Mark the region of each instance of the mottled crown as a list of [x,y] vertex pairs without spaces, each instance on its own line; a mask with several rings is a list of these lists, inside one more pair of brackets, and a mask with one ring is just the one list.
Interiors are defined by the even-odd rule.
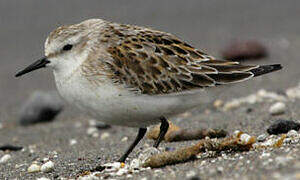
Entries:
[[48,56],[52,56],[60,52],[63,46],[67,44],[70,44],[75,45],[85,40],[89,40],[87,35],[91,33],[101,26],[105,21],[101,19],[89,19],[78,24],[61,26],[56,29],[50,33],[50,34],[46,40],[45,45],[45,55]]

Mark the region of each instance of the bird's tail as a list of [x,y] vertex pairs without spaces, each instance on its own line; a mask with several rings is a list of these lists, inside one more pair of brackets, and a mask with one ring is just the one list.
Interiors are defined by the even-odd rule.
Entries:
[[275,71],[282,69],[282,68],[281,64],[274,64],[272,65],[262,65],[257,68],[250,70],[250,73],[251,71],[254,75],[254,77],[269,73]]

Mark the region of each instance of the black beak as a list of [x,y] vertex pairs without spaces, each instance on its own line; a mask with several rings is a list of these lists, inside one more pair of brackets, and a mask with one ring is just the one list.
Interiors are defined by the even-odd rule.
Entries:
[[50,63],[49,59],[48,61],[46,57],[45,57],[43,58],[39,60],[38,60],[24,69],[24,70],[18,72],[15,76],[16,77],[18,77],[25,74],[38,69],[46,67],[46,64]]

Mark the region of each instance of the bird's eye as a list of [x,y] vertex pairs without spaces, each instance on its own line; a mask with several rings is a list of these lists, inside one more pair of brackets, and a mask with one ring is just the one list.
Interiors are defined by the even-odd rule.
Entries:
[[65,44],[67,45],[63,46],[63,50],[66,51],[68,51],[72,49],[73,45],[69,44]]

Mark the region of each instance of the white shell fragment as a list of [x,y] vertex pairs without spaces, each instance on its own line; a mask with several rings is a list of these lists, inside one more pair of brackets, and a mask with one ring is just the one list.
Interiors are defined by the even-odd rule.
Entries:
[[267,134],[262,134],[258,136],[257,139],[258,142],[262,142],[266,140],[267,138]]
[[250,141],[252,137],[250,135],[243,133],[245,134],[243,134],[240,136],[240,140],[242,144],[248,144]]
[[6,163],[7,162],[11,159],[11,155],[7,154],[6,154],[2,156],[0,160],[0,165],[2,163]]
[[49,180],[51,179],[44,177],[40,177],[42,178],[37,178],[37,180]]
[[270,114],[275,115],[283,114],[284,113],[286,109],[286,105],[285,104],[281,102],[276,102],[278,103],[273,104],[270,108],[269,110]]
[[32,173],[39,172],[41,168],[39,165],[35,164],[32,164],[28,167],[27,172]]
[[87,130],[87,134],[92,137],[98,137],[99,136],[98,129],[95,127],[89,127]]
[[267,91],[263,89],[261,89],[255,94],[251,94],[248,96],[234,99],[226,103],[225,103],[223,108],[225,111],[235,109],[239,107],[244,104],[253,104],[266,101],[271,102],[277,101],[284,102],[287,100],[285,97],[274,92]]
[[77,144],[77,140],[75,139],[70,139],[69,142],[70,146],[72,146],[76,144]]
[[41,166],[41,171],[44,172],[51,172],[54,168],[54,163],[51,161],[49,161],[45,163]]
[[97,173],[91,173],[91,174],[84,176],[79,177],[78,180],[99,180],[100,178],[94,175]]
[[298,137],[299,136],[298,132],[294,130],[290,130],[287,134],[287,137]]
[[100,139],[101,137],[101,141],[102,140],[106,139],[111,136],[110,135],[108,132],[104,132],[103,134],[102,132]]
[[298,86],[287,89],[286,92],[287,96],[291,99],[300,99],[300,82]]

